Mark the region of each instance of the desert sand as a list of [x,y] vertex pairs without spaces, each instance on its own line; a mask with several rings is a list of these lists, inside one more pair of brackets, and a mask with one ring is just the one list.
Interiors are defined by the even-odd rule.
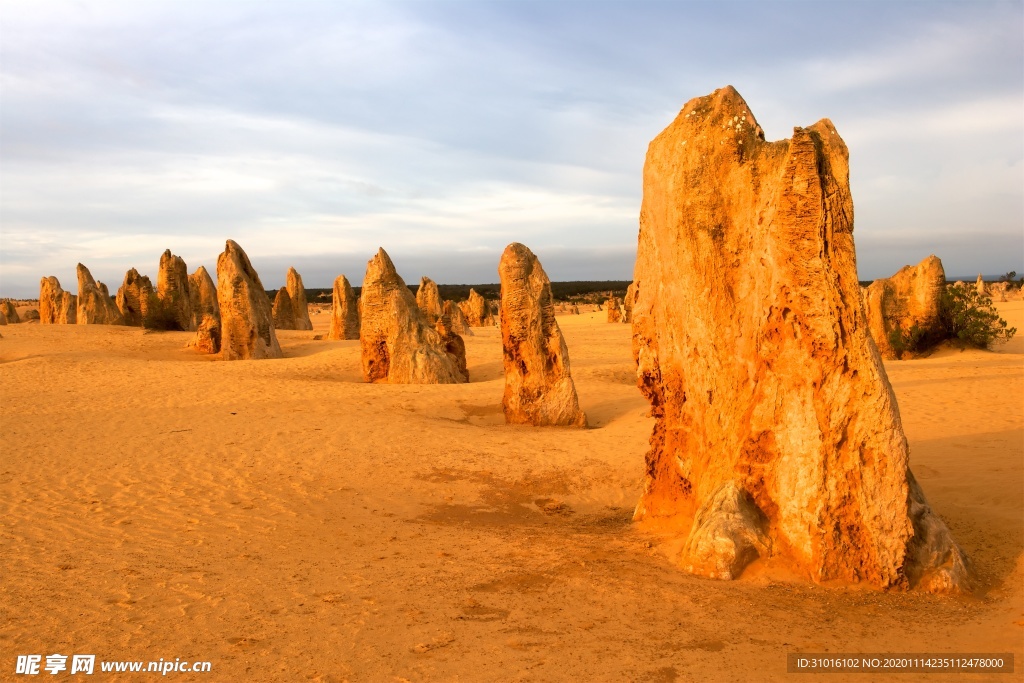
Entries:
[[[359,341],[327,341],[330,311],[312,315],[314,331],[277,331],[284,359],[226,364],[184,348],[194,333],[96,325],[11,324],[0,331],[0,520],[0,646],[4,679],[11,675],[16,654],[92,653],[100,660],[210,660],[211,674],[168,674],[168,681],[759,681],[815,679],[785,672],[789,652],[1014,652],[1017,670],[996,680],[1021,680],[1024,647],[1024,334],[991,352],[946,350],[923,359],[886,362],[910,445],[910,464],[932,504],[974,563],[981,585],[976,595],[963,597],[819,586],[752,566],[735,582],[720,582],[688,575],[673,565],[678,543],[641,531],[631,522],[653,421],[636,386],[629,325],[609,325],[604,311],[559,316],[588,430],[506,426],[500,405],[504,386],[500,332],[496,327],[478,328],[465,339],[471,384],[377,385],[362,382]],[[1010,324],[1024,331],[1024,301],[995,304]],[[988,680],[981,675],[903,675],[891,680]],[[831,675],[825,680],[884,680],[884,676]]]

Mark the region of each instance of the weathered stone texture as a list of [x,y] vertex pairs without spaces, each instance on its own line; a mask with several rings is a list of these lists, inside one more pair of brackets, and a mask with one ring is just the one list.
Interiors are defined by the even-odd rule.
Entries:
[[8,324],[16,324],[21,322],[21,319],[13,303],[9,300],[0,301],[0,313],[3,313]]
[[613,296],[606,301],[606,315],[608,323],[618,323],[622,322],[622,310],[618,298]]
[[232,360],[280,358],[282,354],[273,325],[271,304],[259,277],[242,248],[232,240],[227,240],[225,250],[217,259],[217,285],[218,303],[221,319],[221,353],[224,360]]
[[291,266],[286,275],[286,288],[290,297],[293,314],[295,318],[294,329],[307,331],[314,329],[309,316],[308,305],[307,299],[301,275]]
[[189,283],[190,303],[193,316],[193,325],[197,328],[207,316],[219,319],[220,313],[217,290],[212,278],[204,266],[199,266],[194,273],[189,275]]
[[586,416],[579,407],[577,394],[571,375],[568,351],[556,320],[549,279],[536,256],[525,245],[514,243],[506,247],[499,264],[501,297],[499,317],[502,337],[505,377],[503,409],[508,424],[586,426]]
[[467,364],[465,343],[462,337],[453,330],[450,315],[442,314],[435,323],[435,330],[439,335],[446,352],[455,364],[460,375],[469,383],[469,375]]
[[901,356],[901,348],[893,346],[893,336],[905,336],[915,333],[924,338],[936,338],[941,335],[940,324],[940,314],[941,300],[946,284],[942,262],[932,254],[915,266],[905,266],[891,277],[876,280],[862,291],[868,330],[883,358],[895,359]]
[[116,304],[123,317],[125,325],[147,327],[151,326],[151,317],[158,304],[153,286],[149,277],[140,275],[135,268],[131,268],[125,275],[123,282],[116,295]]
[[308,304],[301,276],[294,268],[290,267],[286,276],[286,285],[278,291],[273,304],[273,311],[275,329],[296,330],[313,330],[309,315]]
[[41,277],[40,286],[39,308],[40,324],[76,324],[77,297],[63,290],[57,278],[53,276]]
[[295,313],[292,307],[292,300],[286,287],[281,287],[277,292],[272,305],[272,311],[275,329],[291,330],[295,330]]
[[627,289],[626,294],[623,300],[623,323],[632,323],[632,313],[637,289],[636,282],[631,282]]
[[464,336],[475,336],[461,308],[452,301],[446,300],[443,305],[442,314],[449,317],[451,329],[456,334]]
[[339,275],[334,282],[333,291],[331,327],[328,338],[332,340],[352,340],[359,339],[360,333],[360,324],[358,300],[347,278],[343,275]]
[[494,320],[487,302],[485,298],[479,294],[474,289],[470,289],[468,300],[458,303],[470,327],[489,327],[494,325]]
[[158,326],[166,329],[186,331],[194,330],[187,266],[182,258],[172,254],[168,248],[160,257],[156,293],[160,309]]
[[647,459],[645,489],[634,516],[637,520],[683,530],[686,538],[680,564],[702,574],[735,577],[754,556],[769,556],[816,581],[866,582],[881,587],[915,586],[931,590],[960,590],[970,585],[965,558],[940,519],[932,513],[908,469],[908,449],[891,386],[865,326],[856,271],[847,148],[828,119],[794,131],[792,139],[769,143],[739,93],[728,87],[688,102],[674,122],[652,141],[645,161],[632,328],[639,387],[650,401],[656,422]]
[[201,353],[214,354],[220,352],[221,330],[221,323],[217,289],[211,277],[204,266],[199,266],[195,272],[189,275],[189,289],[191,310],[193,318],[192,325],[196,332],[195,337],[188,343],[188,347],[194,348]]
[[360,298],[361,330],[360,338],[364,378],[368,382],[383,382],[401,384],[437,384],[462,383],[466,381],[456,362],[449,354],[437,331],[427,323],[404,281],[398,274],[390,258],[382,248],[368,264]]
[[83,264],[79,263],[77,267],[78,288],[76,318],[77,324],[95,324],[124,325],[124,319],[110,295],[107,286],[101,282],[96,282],[89,271]]
[[423,314],[426,321],[429,325],[434,325],[443,312],[442,304],[437,284],[428,277],[423,276],[418,287],[416,297],[417,305]]

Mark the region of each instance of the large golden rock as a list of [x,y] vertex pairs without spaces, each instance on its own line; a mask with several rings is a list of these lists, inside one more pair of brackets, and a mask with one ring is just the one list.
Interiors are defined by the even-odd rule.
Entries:
[[282,330],[292,330],[296,329],[296,318],[290,295],[286,287],[281,287],[277,292],[272,305],[272,313],[275,329]]
[[507,424],[551,425],[585,427],[586,416],[579,407],[577,393],[571,376],[568,350],[556,320],[550,282],[537,257],[524,244],[512,243],[503,252],[498,268],[501,285],[501,298],[499,316],[503,347],[505,386],[502,403]]
[[274,321],[276,329],[299,330],[313,330],[308,310],[308,304],[301,275],[291,266],[286,274],[286,286],[281,288],[276,295],[273,305],[273,313]]
[[461,308],[457,304],[447,299],[443,304],[442,315],[448,316],[451,328],[454,333],[463,336],[475,336]]
[[41,277],[39,305],[40,324],[76,324],[77,304],[77,297],[62,289],[58,279],[54,276]]
[[366,382],[383,382],[399,384],[437,384],[464,383],[466,379],[459,369],[458,360],[447,352],[445,344],[435,329],[427,323],[411,292],[398,274],[390,258],[382,248],[368,263],[360,299],[361,329],[360,335],[363,373]]
[[0,313],[3,313],[5,318],[9,324],[16,324],[21,322],[21,319],[12,301],[8,300],[0,301]]
[[282,353],[273,325],[271,304],[259,277],[242,248],[232,240],[227,240],[225,250],[217,259],[217,295],[221,321],[221,338],[220,347],[223,360],[234,360],[280,358]]
[[195,329],[191,304],[187,266],[182,258],[172,254],[168,248],[161,256],[157,278],[156,295],[159,302],[160,318],[158,326],[166,329],[188,331]]
[[494,320],[486,299],[471,288],[467,300],[459,303],[459,305],[470,327],[489,327],[494,325]]
[[863,291],[866,318],[869,332],[883,358],[896,359],[902,355],[904,344],[916,339],[923,343],[941,336],[940,306],[946,283],[942,262],[932,254],[915,266],[905,266],[892,276],[874,281]]
[[618,323],[622,322],[623,312],[617,297],[611,296],[606,302],[606,310],[607,322],[612,323]]
[[328,337],[332,340],[352,340],[359,339],[360,333],[360,324],[358,300],[347,278],[343,275],[339,275],[334,281],[333,292],[331,326]]
[[436,283],[428,277],[422,276],[416,295],[416,302],[428,324],[435,325],[438,319],[442,315],[443,309],[438,287]]
[[83,264],[79,263],[77,267],[78,291],[77,299],[76,320],[77,324],[95,324],[124,325],[124,319],[115,302],[110,296],[107,286],[101,282],[95,281],[90,272]]
[[220,311],[217,290],[210,275],[204,266],[199,266],[195,272],[189,275],[189,288],[191,312],[193,317],[192,326],[196,331],[196,335],[187,345],[202,353],[215,354],[220,351],[221,331]]
[[141,276],[135,268],[131,268],[126,274],[122,284],[116,295],[116,304],[124,319],[125,324],[130,326],[147,327],[151,326],[151,316],[159,304],[149,276]]
[[459,374],[463,376],[466,382],[469,382],[469,375],[467,364],[465,343],[461,335],[454,331],[451,321],[451,317],[447,314],[441,314],[435,324],[435,329],[439,336],[447,354],[454,360]]
[[892,388],[865,327],[856,272],[847,148],[829,120],[794,130],[792,139],[769,143],[739,93],[728,87],[688,102],[675,120],[650,143],[644,168],[633,319],[633,347],[640,388],[650,402],[656,422],[647,459],[645,488],[634,519],[678,530],[684,538],[679,563],[687,571],[719,578],[735,578],[752,559],[770,557],[816,581],[864,582],[881,587],[917,586],[932,591],[957,591],[970,585],[966,559],[941,520],[932,512],[908,468],[908,449]]

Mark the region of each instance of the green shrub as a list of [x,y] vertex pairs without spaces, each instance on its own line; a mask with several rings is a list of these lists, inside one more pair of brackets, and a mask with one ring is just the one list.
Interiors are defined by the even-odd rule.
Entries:
[[898,326],[890,331],[888,337],[889,342],[897,358],[901,358],[907,353],[915,354],[920,353],[935,345],[939,341],[935,335],[929,334],[927,330],[915,323],[907,331]]
[[973,286],[961,285],[951,285],[946,288],[942,295],[940,312],[942,329],[946,338],[959,340],[963,344],[980,348],[989,348],[993,343],[1009,341],[1014,335],[1017,329],[1008,327],[1007,322],[1000,318],[989,297],[979,294]]

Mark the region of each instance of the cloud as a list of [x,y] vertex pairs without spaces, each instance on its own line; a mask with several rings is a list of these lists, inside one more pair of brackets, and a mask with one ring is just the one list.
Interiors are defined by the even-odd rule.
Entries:
[[[907,262],[929,247],[931,234],[1002,234],[1024,223],[1022,182],[1024,73],[1018,5],[889,3],[468,3],[214,3],[73,3],[7,2],[0,9],[5,38],[0,44],[0,288],[35,289],[40,275],[70,273],[79,259],[117,282],[130,265],[152,274],[160,252],[169,247],[192,264],[211,264],[228,236],[241,242],[256,263],[306,262],[332,279],[342,261],[359,270],[377,247],[465,282],[487,275],[506,243],[521,240],[539,254],[552,249],[551,277],[598,278],[626,276],[635,244],[645,147],[687,100],[730,82],[744,93],[771,138],[829,115],[850,146],[858,236],[907,235],[914,242],[895,247]],[[832,28],[794,36],[794,18]]]
[[1024,140],[1024,93],[1009,93],[1001,95],[920,107],[906,106],[899,110],[886,110],[845,121],[841,133],[849,144],[862,145],[884,141],[903,141],[932,142],[936,145],[944,145],[952,138],[978,138],[997,141],[1000,146],[1019,148]]
[[[934,18],[922,12],[923,21],[914,33],[905,34],[898,30],[886,36],[882,45],[867,45],[860,51],[809,59],[802,66],[811,87],[832,91],[861,90],[878,86],[942,80],[971,73],[973,63],[986,57],[994,46],[1012,45],[1019,42],[1019,25],[993,23],[989,17],[980,21],[958,17],[956,22]],[[915,5],[919,12],[924,5]]]

